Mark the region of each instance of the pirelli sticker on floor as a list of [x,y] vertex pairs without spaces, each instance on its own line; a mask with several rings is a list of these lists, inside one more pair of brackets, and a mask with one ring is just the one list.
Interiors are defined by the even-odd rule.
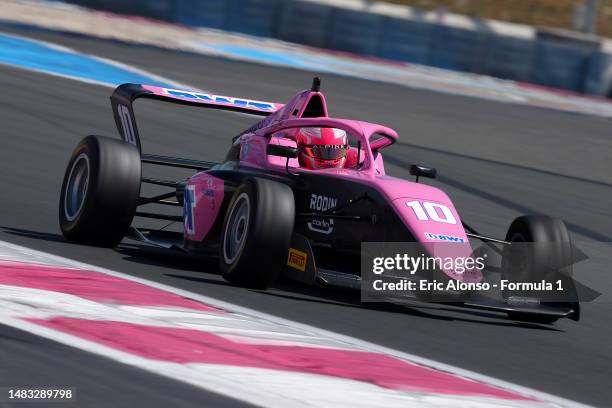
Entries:
[[304,272],[306,268],[307,254],[298,250],[293,248],[289,248],[287,264],[289,266]]

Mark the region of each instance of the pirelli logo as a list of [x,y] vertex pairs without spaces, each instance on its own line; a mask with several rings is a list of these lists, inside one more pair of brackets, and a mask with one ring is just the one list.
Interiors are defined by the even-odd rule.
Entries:
[[287,264],[289,266],[304,272],[306,268],[307,254],[298,250],[293,248],[289,248]]

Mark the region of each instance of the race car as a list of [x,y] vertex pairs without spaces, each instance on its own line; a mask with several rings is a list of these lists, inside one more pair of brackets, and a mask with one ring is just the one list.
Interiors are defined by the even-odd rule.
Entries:
[[[125,237],[197,256],[216,256],[222,276],[233,284],[255,288],[268,288],[281,275],[308,284],[333,288],[360,289],[363,282],[361,274],[362,243],[375,242],[431,244],[444,243],[448,255],[454,257],[472,255],[471,238],[484,242],[495,251],[504,254],[513,243],[544,242],[558,244],[559,249],[539,256],[562,258],[572,245],[563,221],[544,216],[525,216],[517,218],[511,225],[504,240],[482,236],[463,222],[450,199],[441,189],[422,183],[422,179],[436,177],[436,169],[412,164],[409,173],[417,178],[411,182],[386,175],[382,151],[396,142],[398,135],[394,130],[378,124],[329,117],[325,96],[320,90],[320,79],[314,78],[311,88],[298,93],[285,104],[216,95],[210,93],[136,84],[122,84],[111,95],[112,109],[121,139],[88,135],[76,147],[67,166],[60,195],[59,218],[62,233],[68,241],[108,247],[116,247]],[[143,153],[133,108],[134,100],[144,98],[263,117],[240,134],[228,138],[229,150],[223,163],[214,163],[191,158],[170,157]],[[577,299],[565,301],[512,301],[512,295],[496,301],[469,296],[450,302],[455,305],[505,312],[513,319],[550,323],[562,317],[578,320],[581,313]],[[195,174],[184,180],[167,180],[142,176],[142,163],[195,170]],[[135,216],[183,223],[182,231],[174,233],[133,226]],[[483,281],[482,272],[474,269],[460,272],[439,267],[434,271],[448,280],[469,283]],[[183,209],[180,215],[142,211],[143,206],[159,204]],[[142,183],[169,188],[166,193],[148,197],[141,196]],[[571,286],[571,278],[563,281]]]

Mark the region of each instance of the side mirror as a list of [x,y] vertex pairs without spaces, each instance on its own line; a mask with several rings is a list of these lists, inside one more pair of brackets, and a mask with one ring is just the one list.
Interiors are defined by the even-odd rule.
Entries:
[[416,182],[418,183],[420,177],[433,178],[431,179],[436,178],[437,173],[436,169],[432,167],[428,167],[420,165],[411,165],[410,168],[410,174],[416,177]]
[[298,156],[298,149],[293,147],[279,145],[273,144],[268,144],[267,149],[267,154],[273,156],[284,157],[288,159],[297,158]]

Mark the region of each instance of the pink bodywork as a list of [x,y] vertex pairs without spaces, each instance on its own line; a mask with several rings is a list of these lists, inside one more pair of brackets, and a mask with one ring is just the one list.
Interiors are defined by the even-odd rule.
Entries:
[[189,217],[185,213],[184,220],[184,234],[186,239],[194,241],[202,241],[209,232],[218,216],[224,196],[224,180],[215,177],[207,173],[203,172],[195,175],[188,182],[186,188],[186,193],[191,190],[195,195],[194,205],[184,205],[184,212],[192,211],[191,220],[194,228],[189,228]]
[[[291,146],[295,146],[295,142],[287,133],[290,129],[321,126],[340,128],[361,141],[363,165],[358,169],[339,169],[307,170],[300,167],[297,159],[289,159],[289,166],[293,172],[305,172],[315,171],[320,174],[357,182],[374,188],[385,198],[417,241],[424,243],[432,255],[438,257],[471,257],[472,249],[457,212],[448,196],[442,191],[431,186],[391,177],[386,175],[382,155],[379,150],[394,143],[399,138],[395,131],[384,126],[360,121],[329,118],[324,95],[320,92],[304,91],[297,94],[286,105],[215,95],[202,92],[175,90],[151,86],[142,86],[153,93],[166,98],[178,99],[198,104],[238,107],[247,111],[271,113],[236,139],[235,146],[240,148],[240,161],[242,165],[278,172],[285,168],[286,159],[267,155],[266,151],[268,143]],[[186,239],[200,241],[207,235],[217,218],[224,193],[224,181],[205,173],[201,173],[188,180],[187,189],[194,191],[196,205],[184,211],[193,211],[192,219],[196,229],[188,229],[187,216],[185,222]],[[449,209],[454,219],[452,223],[419,218],[414,209],[406,204],[414,201],[444,206]],[[459,274],[451,270],[443,270],[449,277],[464,282],[479,282],[482,278],[482,272],[474,270]],[[322,115],[315,118],[302,118],[313,99],[320,107]],[[440,235],[451,237],[459,242],[451,244],[440,239]],[[369,142],[373,135],[385,136]]]
[[[282,132],[293,128],[313,126],[326,126],[339,128],[360,139],[362,144],[363,166],[359,169],[335,169],[311,170],[300,168],[297,159],[289,159],[289,167],[295,172],[311,172],[358,182],[373,187],[383,196],[403,221],[406,227],[419,242],[424,243],[434,257],[471,257],[472,249],[457,212],[450,198],[441,190],[431,186],[391,177],[386,175],[382,155],[379,150],[395,142],[399,136],[394,130],[380,125],[359,121],[328,118],[324,96],[320,92],[303,91],[283,107],[262,121],[262,125],[252,132],[245,133],[235,142],[241,145],[240,160],[243,165],[278,171],[286,167],[286,159],[265,154],[268,143],[295,147],[297,143]],[[455,223],[448,223],[419,219],[412,208],[405,204],[412,201],[440,204],[451,210]],[[311,97],[321,97],[326,116],[315,118],[299,118]],[[449,277],[464,282],[479,282],[482,278],[482,273],[478,270],[468,270],[461,274],[451,270],[443,270]],[[434,238],[440,235],[450,236],[460,241],[452,243]],[[370,144],[370,137],[376,134],[386,136],[381,138]]]

